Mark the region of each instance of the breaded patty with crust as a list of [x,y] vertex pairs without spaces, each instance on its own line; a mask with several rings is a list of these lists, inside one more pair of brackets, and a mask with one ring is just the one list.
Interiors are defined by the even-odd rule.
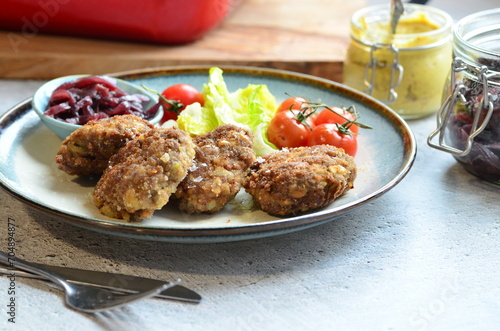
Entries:
[[196,146],[196,154],[194,163],[187,176],[179,186],[175,194],[180,210],[190,213],[215,213],[224,207],[240,190],[248,168],[255,159],[255,154],[253,148],[253,136],[249,131],[235,125],[227,124],[218,127],[212,131],[194,138],[194,142]]
[[332,202],[338,197],[353,187],[353,183],[356,177],[356,166],[353,158],[340,149],[329,145],[318,145],[318,146],[284,149],[265,156],[253,163],[244,184],[246,191],[253,196],[254,201],[259,208],[272,215],[283,216],[294,214],[326,206]]
[[138,135],[152,129],[154,126],[147,121],[135,115],[122,115],[104,119],[91,121],[77,129],[63,141],[56,156],[56,161],[58,168],[71,175],[85,176],[90,175],[97,175],[101,174],[108,164],[109,159],[114,154],[130,140],[134,138]]
[[98,182],[93,194],[93,201],[102,214],[114,218],[129,220],[140,220],[151,217],[154,211],[160,209],[168,203],[170,197],[175,191],[178,185],[185,177],[192,164],[195,153],[194,145],[188,133],[176,128],[155,128],[130,141],[115,154],[111,158],[108,166]]

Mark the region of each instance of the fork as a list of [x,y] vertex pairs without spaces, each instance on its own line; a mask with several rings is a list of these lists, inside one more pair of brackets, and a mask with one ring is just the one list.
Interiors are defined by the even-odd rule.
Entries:
[[105,289],[67,282],[64,278],[55,273],[36,266],[31,263],[18,258],[11,257],[4,252],[0,252],[0,262],[7,265],[46,277],[63,288],[65,292],[65,303],[72,308],[76,310],[88,313],[94,313],[117,308],[136,301],[154,296],[164,290],[180,283],[180,280],[169,282],[159,286],[154,286],[147,290],[141,292],[130,294],[119,293]]

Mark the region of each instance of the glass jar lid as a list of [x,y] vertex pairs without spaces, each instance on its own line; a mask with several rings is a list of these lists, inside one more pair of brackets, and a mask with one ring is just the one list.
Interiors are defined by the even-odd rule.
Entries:
[[500,72],[500,8],[482,11],[468,16],[457,22],[453,30],[454,44],[454,56],[458,57],[470,65],[486,65],[488,69]]
[[386,5],[381,5],[371,6],[358,11],[351,17],[351,37],[361,43],[366,45],[379,44],[391,44],[402,50],[410,50],[431,47],[435,47],[448,42],[451,37],[451,30],[453,22],[452,18],[445,12],[439,9],[423,5],[413,4],[405,4],[404,8],[405,10],[399,21],[395,34],[392,34],[390,27],[390,6]]

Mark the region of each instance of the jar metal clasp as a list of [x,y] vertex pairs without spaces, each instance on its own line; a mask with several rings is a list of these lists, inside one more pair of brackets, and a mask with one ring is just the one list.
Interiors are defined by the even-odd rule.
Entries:
[[[432,147],[455,155],[462,156],[467,155],[471,150],[474,138],[483,131],[490,119],[493,113],[493,107],[492,96],[488,91],[488,81],[490,77],[488,68],[484,66],[479,67],[470,65],[457,57],[453,60],[451,74],[451,83],[450,85],[453,89],[452,93],[444,101],[437,114],[437,127],[429,136],[427,140],[428,145]],[[478,107],[478,111],[475,110],[470,132],[465,142],[464,148],[460,149],[446,144],[445,139],[446,127],[455,106],[456,102],[466,103],[465,93],[468,88],[462,84],[457,84],[456,79],[456,74],[466,70],[472,72],[476,75],[478,81],[482,86],[484,92],[484,97]],[[480,125],[479,123],[480,119],[484,109],[488,110]],[[437,144],[432,141],[439,133]]]
[[[403,67],[399,62],[399,50],[394,44],[387,44],[377,43],[370,46],[370,59],[368,64],[366,65],[364,73],[364,84],[368,87],[364,92],[372,96],[374,90],[377,68],[385,68],[390,67],[391,71],[390,75],[388,95],[386,100],[379,100],[387,104],[397,101],[398,95],[395,90],[401,83],[403,76]],[[379,61],[375,53],[381,50],[387,50],[393,57],[392,61]]]

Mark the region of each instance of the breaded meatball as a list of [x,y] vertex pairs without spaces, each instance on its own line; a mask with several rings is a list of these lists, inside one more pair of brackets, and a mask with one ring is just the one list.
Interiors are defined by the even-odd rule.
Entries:
[[94,203],[102,214],[114,218],[129,220],[140,220],[151,217],[154,211],[162,208],[168,202],[170,197],[175,191],[178,185],[185,177],[195,155],[194,145],[188,133],[176,128],[155,128],[130,141],[115,154],[111,158],[108,166],[97,184],[93,194]]
[[353,158],[340,149],[329,145],[318,145],[318,146],[284,149],[265,156],[253,163],[244,184],[246,191],[253,196],[254,201],[259,208],[272,215],[283,216],[294,214],[326,206],[352,187],[356,176],[356,167]]
[[180,210],[190,213],[215,213],[224,207],[240,191],[247,169],[255,159],[255,154],[253,148],[252,135],[248,130],[230,124],[217,127],[212,131],[194,138],[196,149],[196,155],[194,163],[185,179],[179,186],[175,194]]
[[110,157],[114,154],[130,140],[142,133],[150,130],[154,127],[149,122],[135,115],[121,115],[105,119],[91,121],[77,129],[63,141],[56,156],[56,161],[58,168],[71,175],[85,176],[90,175],[97,175],[101,174],[108,164]]

